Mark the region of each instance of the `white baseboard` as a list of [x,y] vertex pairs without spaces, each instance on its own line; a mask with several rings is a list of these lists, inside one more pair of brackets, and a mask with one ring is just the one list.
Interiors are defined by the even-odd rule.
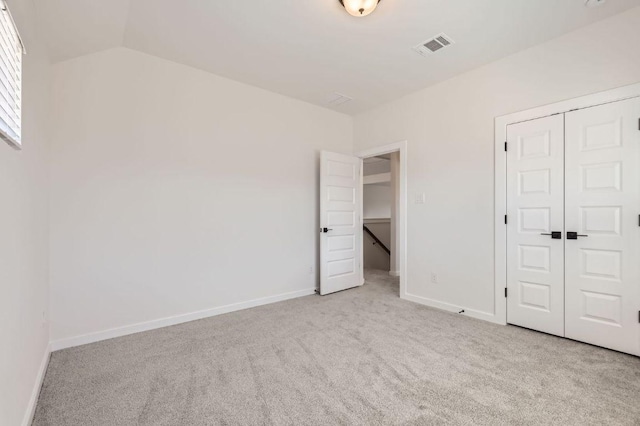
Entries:
[[453,305],[448,303],[435,300],[407,293],[406,293],[400,297],[402,298],[417,303],[450,312],[459,313],[463,310],[465,311],[460,314],[470,317],[494,323],[503,324],[499,319],[497,319],[495,314]]
[[400,272],[399,270],[397,271],[389,271],[389,275],[394,277],[398,277],[400,276]]
[[223,306],[195,312],[168,317],[134,324],[110,329],[98,332],[57,340],[51,342],[51,350],[54,351],[96,342],[113,338],[188,322],[255,307],[291,299],[315,294],[315,288],[303,290],[276,295]]
[[22,423],[22,426],[30,426],[33,420],[39,395],[44,379],[50,358],[51,350],[51,344],[47,345],[47,346],[37,374],[33,388]]

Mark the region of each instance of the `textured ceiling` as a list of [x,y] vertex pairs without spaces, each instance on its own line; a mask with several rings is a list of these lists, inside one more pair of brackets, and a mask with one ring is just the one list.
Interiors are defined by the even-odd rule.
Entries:
[[[350,114],[358,113],[474,68],[639,5],[639,0],[610,0],[601,7],[586,8],[583,0],[382,0],[376,12],[365,18],[355,18],[347,14],[337,0],[247,0],[241,1],[196,0],[35,0],[40,25],[48,41],[51,57],[54,63],[112,47],[123,46],[205,70],[226,77],[326,107],[334,91],[355,99],[333,109]],[[441,32],[448,34],[457,44],[428,57],[421,56],[412,50],[413,46]]]

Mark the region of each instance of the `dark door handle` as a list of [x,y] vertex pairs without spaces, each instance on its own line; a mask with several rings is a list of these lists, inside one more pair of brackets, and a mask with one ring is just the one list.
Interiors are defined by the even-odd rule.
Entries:
[[542,233],[539,235],[551,236],[552,239],[562,239],[562,233],[558,231],[553,231],[550,233]]
[[576,232],[567,232],[567,239],[570,240],[577,240],[579,236],[580,237],[588,237],[588,235],[585,235],[579,234]]
[[321,229],[321,233],[328,233],[328,232],[333,230],[334,229],[326,228],[327,227]]

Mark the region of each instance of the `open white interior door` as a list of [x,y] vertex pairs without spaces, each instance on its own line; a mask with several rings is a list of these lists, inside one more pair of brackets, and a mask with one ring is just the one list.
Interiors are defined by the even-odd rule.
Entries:
[[353,156],[323,151],[321,155],[320,180],[320,294],[324,295],[361,285],[361,255],[362,251],[361,240],[362,231],[361,220],[362,203],[361,184],[361,159]]

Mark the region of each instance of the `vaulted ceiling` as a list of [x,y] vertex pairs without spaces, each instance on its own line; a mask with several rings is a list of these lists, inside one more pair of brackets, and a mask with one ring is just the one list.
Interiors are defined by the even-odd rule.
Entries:
[[[358,113],[474,68],[639,5],[639,0],[610,0],[600,7],[585,8],[585,0],[382,0],[374,13],[365,18],[355,18],[347,14],[336,0],[35,0],[40,27],[44,32],[53,62],[58,62],[117,46],[124,46],[326,107],[333,93],[338,92],[355,99],[333,109],[350,114]],[[443,31],[456,42],[453,46],[426,57],[412,51],[413,46]]]

